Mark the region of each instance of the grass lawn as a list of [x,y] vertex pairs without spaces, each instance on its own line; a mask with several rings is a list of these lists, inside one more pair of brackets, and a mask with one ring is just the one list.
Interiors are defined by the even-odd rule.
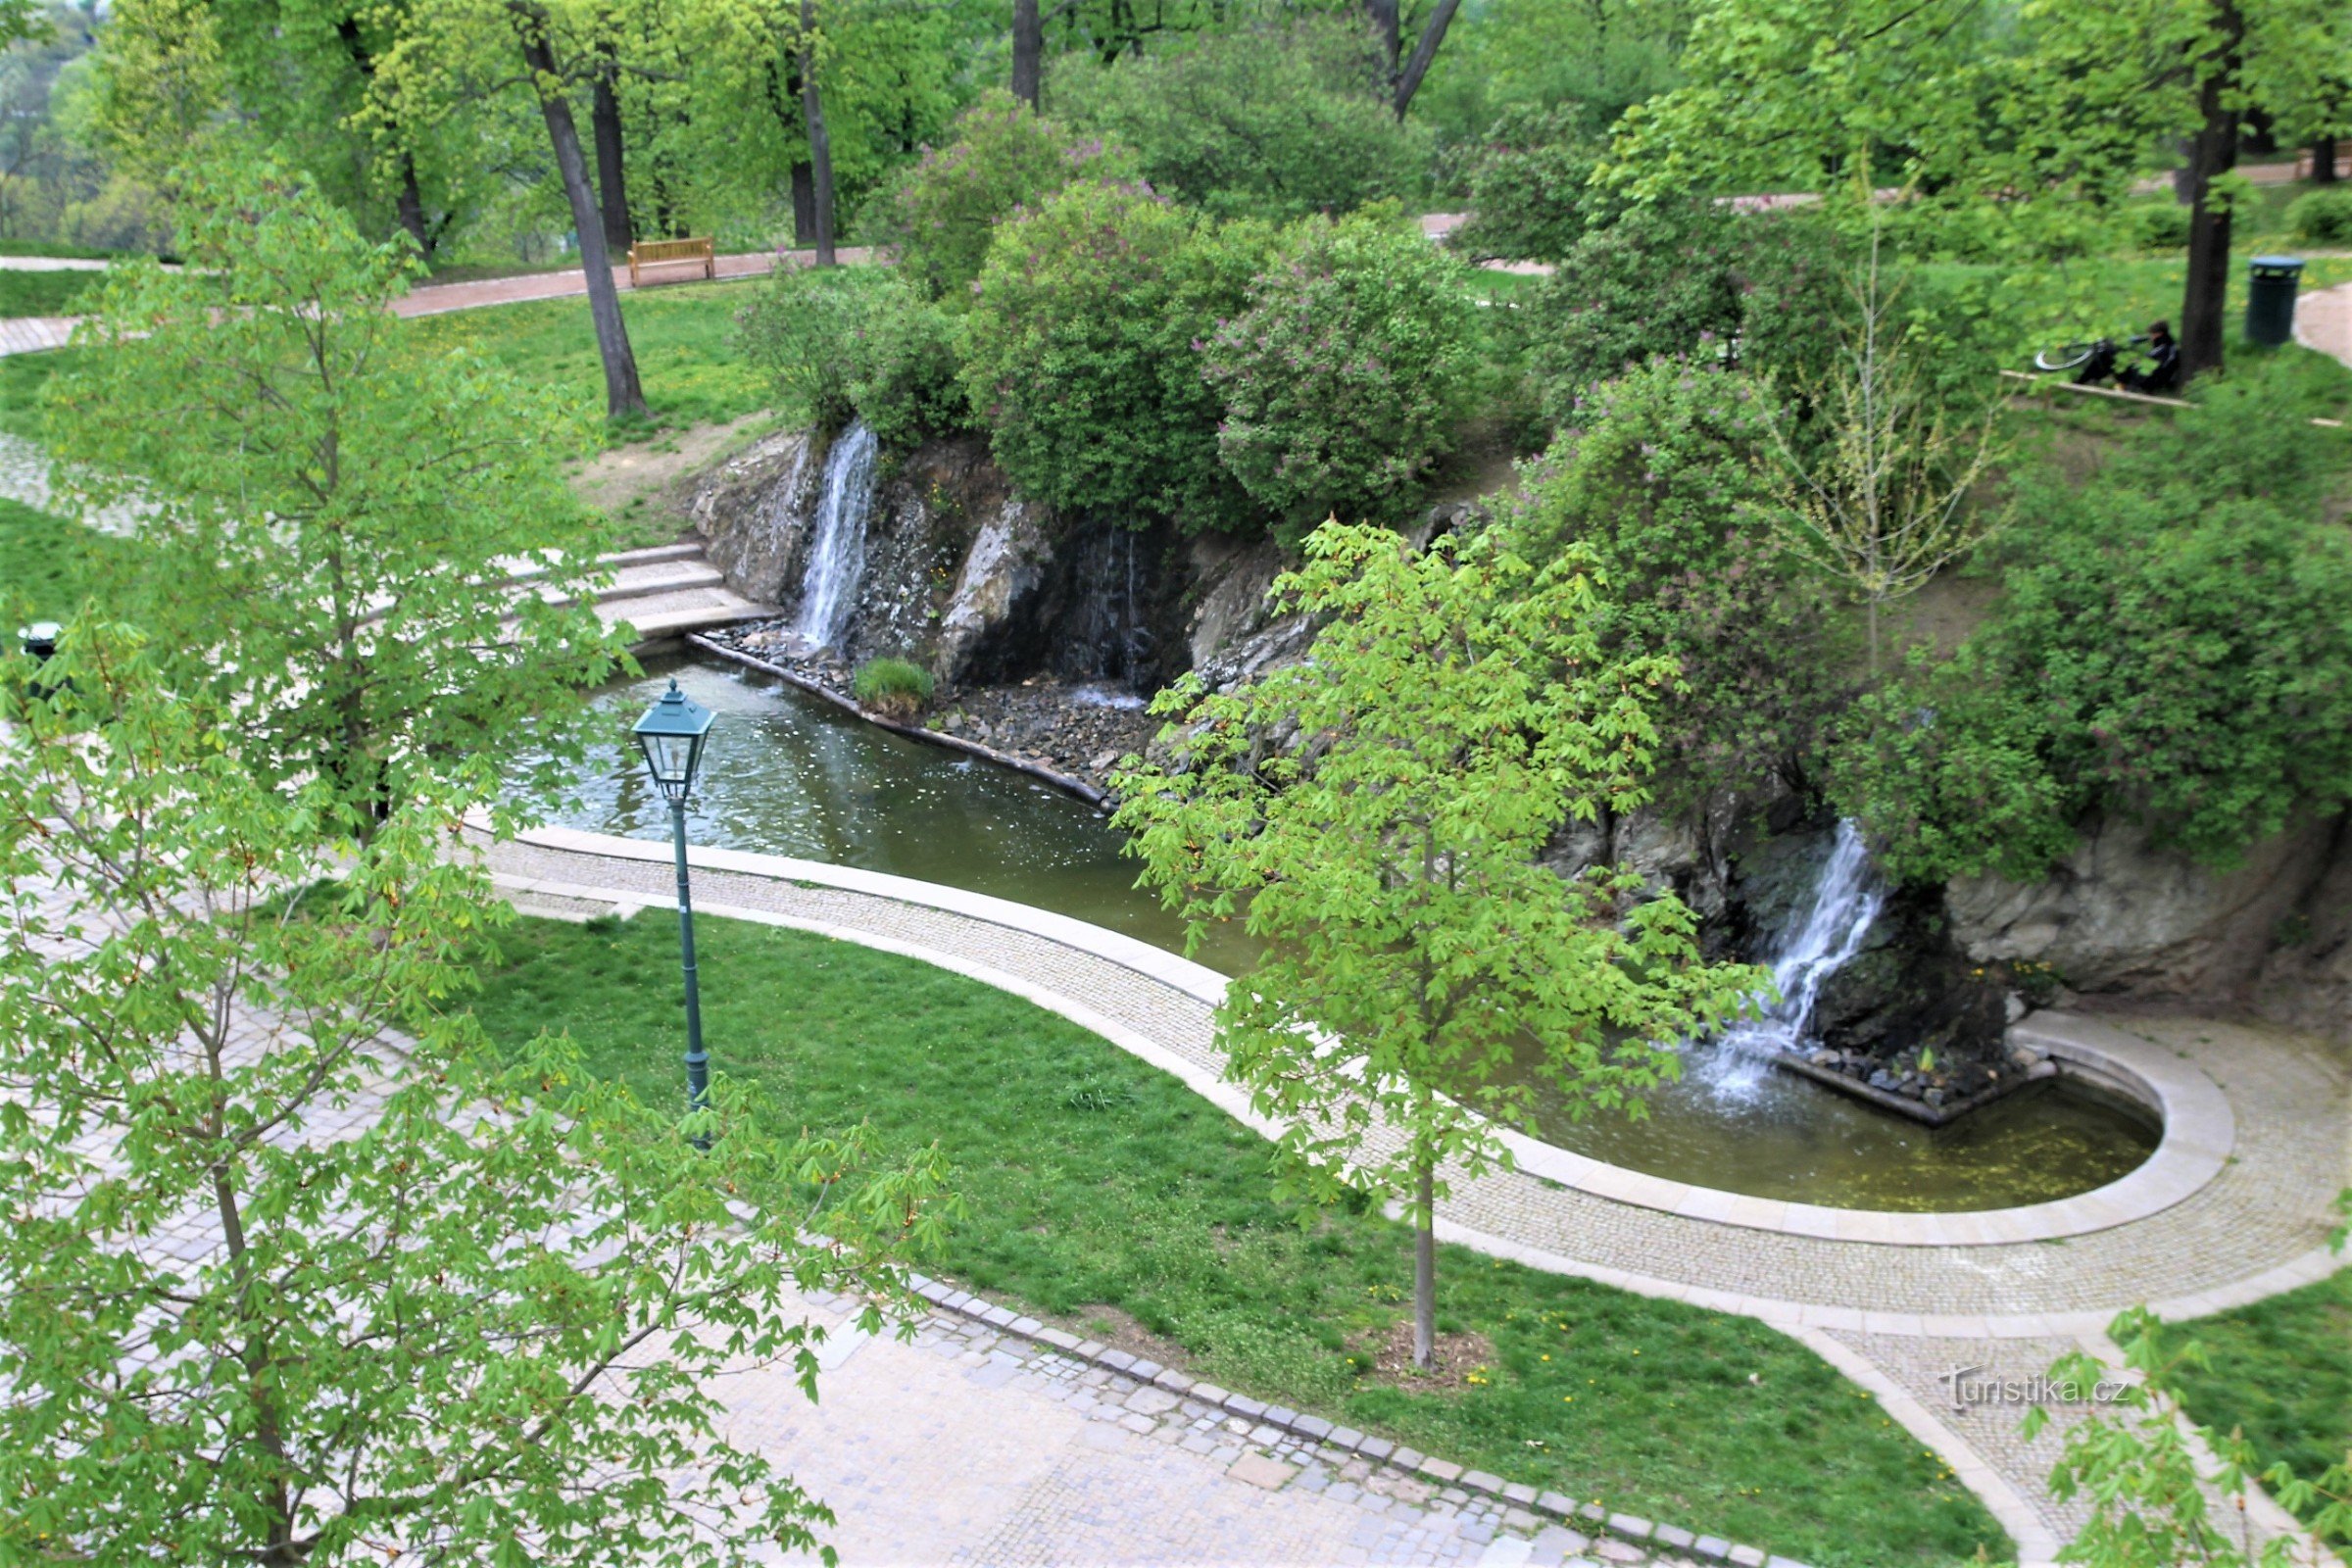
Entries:
[[[751,288],[737,283],[714,283],[622,292],[621,303],[644,390],[657,421],[673,426],[725,422],[770,406],[773,392],[765,375],[732,350],[733,315],[751,300]],[[409,326],[432,343],[469,343],[498,363],[536,381],[560,387],[599,415],[605,405],[602,368],[584,296],[470,310],[418,318]]]
[[125,542],[8,500],[0,499],[0,615],[8,618],[1,631],[12,632],[21,619],[68,619],[79,603],[87,587],[86,578],[95,558],[105,551],[127,548]]
[[[1485,1335],[1494,1350],[1483,1385],[1439,1392],[1384,1383],[1359,1349],[1409,1313],[1409,1232],[1370,1212],[1300,1215],[1270,1199],[1267,1145],[1179,1084],[1082,1029],[1017,999],[912,960],[775,928],[707,918],[697,929],[707,1032],[716,1061],[774,1096],[782,1125],[829,1128],[868,1118],[889,1147],[945,1146],[967,1210],[935,1267],[983,1293],[1077,1323],[1117,1311],[1178,1348],[1196,1374],[1529,1483],[1759,1545],[1831,1568],[1972,1561],[1981,1542],[1999,1559],[2005,1538],[1970,1494],[1868,1398],[1806,1350],[1764,1326],[1446,1249],[1440,1267],[1442,1330]],[[570,1032],[594,1067],[663,1102],[679,1098],[681,1032],[673,922],[652,910],[626,925],[525,921],[510,935],[476,1008],[494,1039],[519,1042],[543,1026]]]
[[74,315],[82,309],[81,298],[104,280],[105,273],[90,270],[0,270],[0,318],[15,318]]
[[[2172,1333],[2202,1344],[2212,1359],[2208,1369],[2187,1371],[2180,1379],[2185,1405],[2196,1421],[2224,1432],[2240,1428],[2265,1465],[2283,1461],[2299,1476],[2313,1480],[2352,1450],[2352,1267],[2304,1288],[2179,1327]],[[2338,1538],[2336,1545],[2352,1544],[2352,1538]]]

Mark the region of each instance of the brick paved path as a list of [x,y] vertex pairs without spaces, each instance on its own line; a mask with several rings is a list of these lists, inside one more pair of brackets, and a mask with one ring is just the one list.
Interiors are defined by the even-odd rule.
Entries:
[[[1758,1317],[1790,1333],[1872,1392],[1915,1437],[1946,1457],[2015,1537],[2027,1562],[2047,1561],[2082,1519],[2050,1496],[2045,1483],[2061,1430],[2084,1411],[2058,1411],[2053,1430],[2030,1446],[2021,1439],[2022,1405],[1952,1411],[1941,1374],[1974,1365],[1998,1378],[2041,1374],[2061,1352],[2097,1340],[2114,1311],[2150,1300],[2180,1316],[2211,1309],[2222,1292],[2251,1299],[2325,1273],[2326,1198],[2352,1177],[2352,1067],[2341,1051],[2271,1031],[2197,1019],[2144,1018],[2124,1026],[2205,1066],[2227,1092],[2241,1134],[2234,1159],[2202,1191],[2155,1216],[2053,1245],[1909,1248],[1777,1234],[1626,1204],[1506,1173],[1458,1187],[1441,1221],[1448,1238],[1562,1271]],[[757,857],[720,857],[728,867],[696,871],[696,903],[708,911],[810,928],[929,958],[1052,1005],[1214,1096],[1219,1059],[1204,1002],[1165,982],[1037,930],[886,896],[860,887],[824,886],[816,875],[760,874],[743,868]],[[664,858],[594,853],[591,835],[550,833],[496,848],[490,864],[522,898],[574,914],[669,906],[671,872]]]

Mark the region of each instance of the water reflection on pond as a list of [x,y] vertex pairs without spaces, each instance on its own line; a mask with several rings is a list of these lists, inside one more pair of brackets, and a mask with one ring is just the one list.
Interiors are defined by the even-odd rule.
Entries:
[[[597,701],[612,717],[613,740],[594,760],[580,810],[560,817],[571,825],[642,839],[667,839],[668,808],[645,780],[642,763],[622,733],[675,675],[682,691],[717,713],[688,814],[689,839],[697,845],[798,857],[936,882],[1045,907],[1182,952],[1182,925],[1134,885],[1140,866],[1119,854],[1125,836],[1112,830],[1103,814],[1051,786],[987,762],[878,729],[767,676],[736,666],[681,661],[654,661],[645,678],[610,687]],[[1236,924],[1212,934],[1195,956],[1229,974],[1247,967],[1254,950]]]
[[[1182,952],[1181,925],[1134,886],[1137,867],[1102,814],[1038,780],[872,727],[760,674],[722,664],[665,661],[599,697],[614,738],[598,756],[569,824],[643,839],[667,838],[667,808],[651,790],[624,730],[674,675],[686,693],[717,712],[688,822],[694,844],[807,858],[960,887],[1045,907]],[[2031,1090],[1935,1133],[1796,1078],[1771,1072],[1745,1099],[1712,1087],[1702,1047],[1684,1081],[1649,1093],[1649,1116],[1637,1122],[1613,1113],[1572,1123],[1555,1105],[1538,1109],[1539,1134],[1550,1142],[1616,1164],[1706,1187],[1835,1206],[1935,1211],[1979,1209],[2058,1199],[2101,1186],[2137,1166],[2154,1146],[2157,1133],[2140,1110],[2063,1083]],[[1229,975],[1249,968],[1256,948],[1236,925],[1214,931],[1196,956]]]

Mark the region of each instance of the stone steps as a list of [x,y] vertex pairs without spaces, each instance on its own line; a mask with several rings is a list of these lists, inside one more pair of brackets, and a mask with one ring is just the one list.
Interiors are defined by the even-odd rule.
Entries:
[[641,643],[681,637],[689,632],[777,614],[774,607],[760,605],[721,585],[684,588],[621,599],[599,599],[598,612],[607,624],[627,622]]

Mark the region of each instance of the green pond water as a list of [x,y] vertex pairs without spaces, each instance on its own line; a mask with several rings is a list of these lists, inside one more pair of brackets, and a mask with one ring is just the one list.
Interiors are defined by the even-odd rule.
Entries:
[[[558,814],[566,824],[642,839],[667,839],[668,809],[648,785],[624,730],[674,675],[687,694],[716,713],[688,819],[694,844],[794,856],[931,881],[1032,904],[1182,953],[1182,927],[1134,884],[1137,869],[1102,814],[1049,786],[971,758],[881,731],[760,674],[720,663],[655,662],[645,678],[609,688],[598,702],[612,716],[612,739],[580,783],[578,808]],[[1920,1211],[1973,1210],[2040,1201],[2085,1192],[2130,1172],[2154,1149],[2158,1130],[2140,1108],[2061,1080],[2026,1091],[1935,1133],[1787,1073],[1723,1074],[1709,1047],[1688,1052],[1685,1079],[1650,1092],[1646,1118],[1597,1117],[1572,1122],[1556,1104],[1539,1105],[1537,1136],[1595,1158],[1705,1187],[1834,1206]],[[1213,930],[1193,956],[1228,974],[1248,969],[1257,949],[1237,924]]]

